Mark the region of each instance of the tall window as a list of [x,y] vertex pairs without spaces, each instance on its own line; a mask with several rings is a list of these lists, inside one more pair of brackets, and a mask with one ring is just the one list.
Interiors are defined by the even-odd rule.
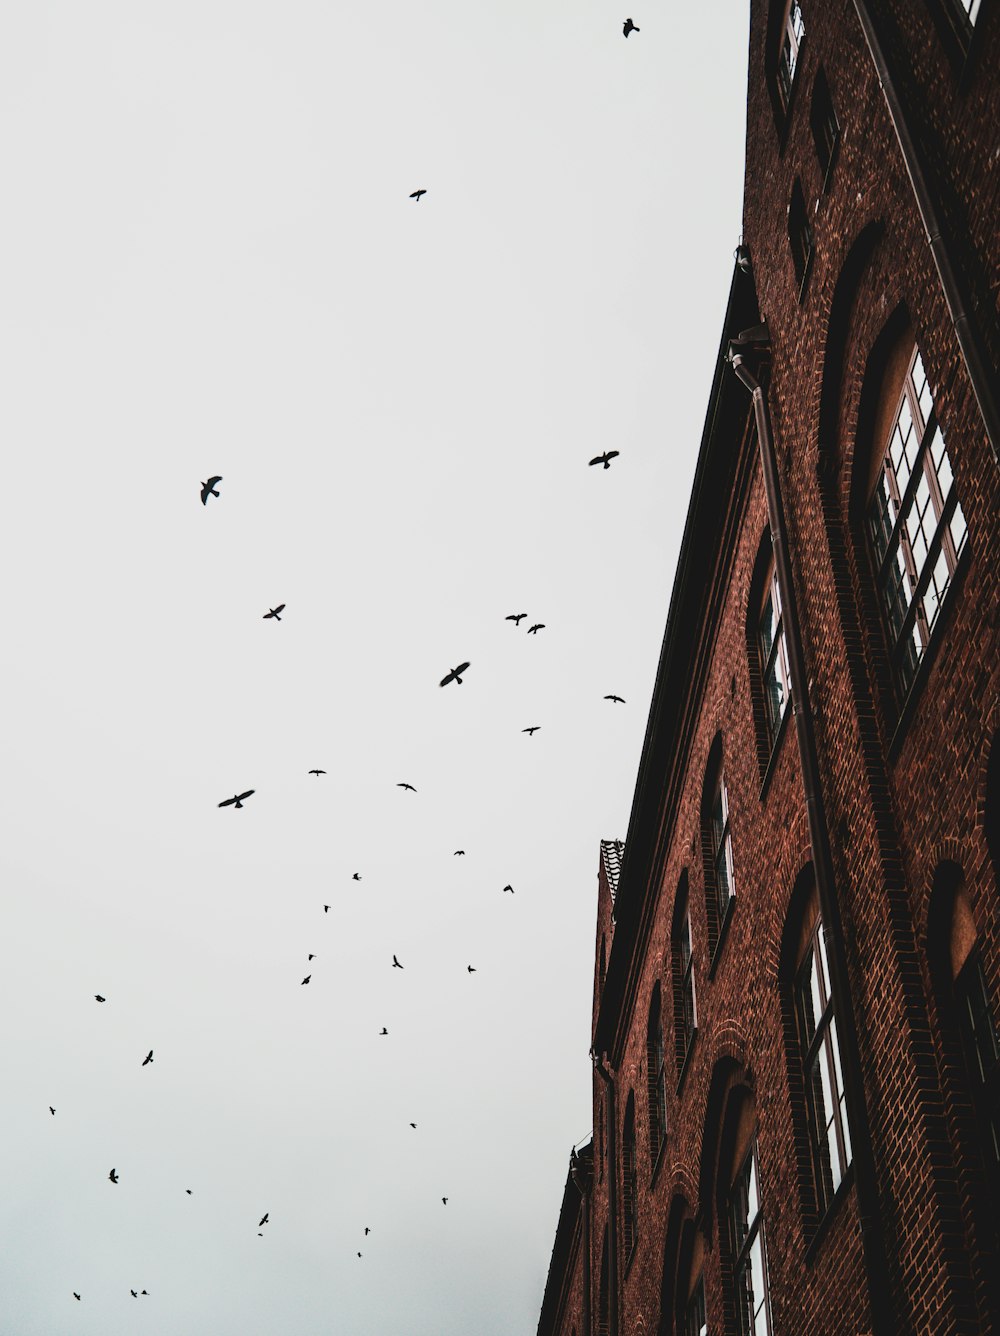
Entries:
[[709,821],[709,832],[717,921],[721,925],[734,893],[733,860],[729,821],[729,807],[727,790],[721,764],[711,802]]
[[801,8],[799,0],[790,0],[782,26],[781,45],[778,67],[778,82],[783,106],[788,106],[798,64],[800,49],[805,32]]
[[765,1246],[760,1204],[756,1138],[753,1138],[743,1163],[735,1177],[729,1201],[730,1242],[732,1246],[734,1294],[739,1336],[770,1336],[771,1331],[767,1285]]
[[796,1010],[806,1096],[809,1132],[819,1214],[823,1213],[837,1191],[852,1158],[837,1032],[830,986],[824,929],[818,915],[810,931],[795,983]]
[[916,347],[909,360],[900,397],[868,511],[868,524],[877,570],[877,581],[889,628],[894,672],[904,694],[911,684],[948,591],[966,538],[966,523],[956,491],[946,445],[934,411],[933,395]]
[[956,0],[960,9],[964,14],[970,24],[974,26],[978,17],[981,6],[981,0]]
[[651,1000],[647,1034],[647,1061],[650,1159],[655,1164],[666,1134],[666,1094],[661,996],[660,988],[657,983]]
[[980,1127],[983,1155],[988,1170],[995,1177],[1000,1166],[1000,1048],[992,1008],[978,951],[973,948],[954,981],[959,1027],[969,1080],[970,1091]]
[[629,1259],[637,1239],[637,1186],[634,1096],[630,1092],[625,1114],[622,1141],[623,1203],[623,1238],[625,1259]]
[[699,1279],[687,1303],[684,1316],[684,1336],[706,1336],[708,1331],[703,1280]]
[[681,1055],[684,1059],[693,1041],[697,1022],[695,995],[694,962],[692,948],[690,913],[690,905],[685,905],[680,925],[678,947],[681,1007],[680,1013]]
[[800,181],[797,177],[793,185],[787,220],[789,242],[792,254],[796,283],[800,293],[804,287],[813,253],[813,238]]
[[810,125],[821,170],[825,180],[828,175],[834,157],[840,134],[840,127],[833,104],[829,87],[824,71],[820,67],[814,84],[810,114]]
[[766,579],[763,605],[758,624],[757,640],[761,669],[765,714],[769,740],[773,745],[791,693],[790,677],[782,617],[781,601],[777,582],[775,564],[772,559]]

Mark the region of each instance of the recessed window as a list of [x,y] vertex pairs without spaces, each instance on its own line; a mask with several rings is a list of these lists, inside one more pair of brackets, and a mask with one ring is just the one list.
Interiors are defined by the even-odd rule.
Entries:
[[760,1202],[756,1138],[753,1139],[743,1163],[735,1177],[729,1201],[729,1221],[733,1263],[734,1296],[739,1336],[770,1336],[771,1330],[767,1281],[764,1233]]
[[782,617],[782,610],[773,557],[765,579],[763,605],[758,623],[757,641],[759,654],[765,718],[769,742],[773,745],[791,694],[790,676]]
[[681,1019],[680,1031],[682,1058],[686,1056],[694,1037],[697,1022],[695,992],[694,963],[692,948],[690,910],[686,905],[681,919],[678,946],[678,959],[680,975]]
[[622,1137],[623,1211],[623,1232],[624,1252],[626,1259],[630,1257],[637,1240],[637,1183],[634,1096],[630,1093],[627,1104]]
[[833,104],[829,86],[822,67],[818,72],[814,85],[810,113],[810,124],[821,171],[825,181],[831,168],[840,134],[840,127]]
[[868,510],[869,533],[875,556],[877,582],[889,629],[894,673],[905,695],[915,675],[948,592],[967,534],[965,518],[957,496],[945,441],[935,415],[933,397],[918,349],[913,349]]
[[982,1133],[983,1153],[990,1171],[995,1175],[1000,1165],[1000,1047],[986,983],[978,951],[973,948],[954,981],[959,1027],[972,1096]]
[[974,26],[978,17],[981,6],[981,0],[955,0],[959,8],[965,16],[969,23]]
[[786,109],[789,103],[799,60],[799,53],[805,31],[801,7],[799,0],[791,0],[787,8],[782,28],[780,53],[778,65],[778,83],[782,104]]
[[650,1006],[647,1035],[648,1113],[650,1153],[651,1161],[655,1163],[666,1134],[666,1087],[665,1080],[661,996],[659,984],[654,990]]
[[801,295],[809,269],[814,247],[813,236],[807,215],[805,202],[800,181],[797,177],[794,183],[788,211],[788,235],[793,261],[796,284]]
[[703,1281],[699,1279],[688,1301],[684,1315],[684,1336],[707,1336],[708,1329],[707,1325],[704,1289]]
[[795,981],[795,1001],[817,1201],[820,1214],[826,1209],[843,1179],[852,1157],[836,1021],[834,1014],[823,925],[817,913]]
[[728,794],[723,773],[720,768],[710,810],[710,836],[714,877],[715,907],[720,925],[734,893],[733,857],[730,830]]

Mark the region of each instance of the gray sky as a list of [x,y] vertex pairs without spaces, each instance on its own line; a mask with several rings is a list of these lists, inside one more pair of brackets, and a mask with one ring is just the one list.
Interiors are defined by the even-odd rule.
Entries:
[[[623,40],[621,12],[595,0],[342,4],[39,2],[6,9],[0,60],[0,340],[5,644],[2,794],[0,1329],[12,1336],[271,1336],[498,1336],[535,1330],[570,1145],[590,1132],[589,1025],[598,839],[625,835],[655,667],[739,229],[745,120],[746,6],[736,1],[632,10],[641,32]],[[221,473],[220,498],[199,504],[199,480]],[[216,804],[245,787],[257,790],[241,812]],[[467,658],[465,683],[438,689],[439,678]],[[586,461],[609,447],[622,452],[607,473]],[[281,624],[261,615],[285,601]]]

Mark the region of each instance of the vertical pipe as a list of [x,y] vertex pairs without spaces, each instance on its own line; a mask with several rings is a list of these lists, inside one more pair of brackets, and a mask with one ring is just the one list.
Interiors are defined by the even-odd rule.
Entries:
[[618,1261],[617,1238],[617,1135],[615,1109],[615,1089],[612,1075],[604,1065],[603,1059],[594,1055],[594,1067],[606,1086],[606,1102],[608,1177],[608,1265],[609,1293],[608,1298],[609,1336],[618,1336]]
[[792,702],[807,814],[807,821],[818,895],[826,937],[835,1011],[842,1044],[840,1053],[854,1159],[858,1207],[867,1277],[873,1336],[889,1336],[893,1331],[887,1261],[880,1221],[876,1171],[858,1047],[858,1028],[853,1005],[830,842],[821,788],[815,732],[809,698],[798,611],[787,541],[784,512],[767,402],[762,386],[744,365],[742,356],[734,355],[731,362],[736,375],[752,395],[789,663]]
[[884,96],[938,274],[959,347],[986,431],[995,462],[1000,458],[1000,410],[996,389],[999,380],[996,368],[991,366],[989,352],[971,313],[973,305],[960,269],[953,261],[951,250],[929,181],[929,175],[922,151],[910,125],[878,31],[869,0],[854,0],[854,5]]

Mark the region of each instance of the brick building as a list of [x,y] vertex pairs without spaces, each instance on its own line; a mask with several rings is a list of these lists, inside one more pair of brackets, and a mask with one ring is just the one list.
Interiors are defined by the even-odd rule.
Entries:
[[707,1333],[964,1333],[1000,1331],[1000,471],[1000,321],[1000,0],[751,0],[744,238],[736,262],[625,844],[601,843],[593,1019],[593,1140],[571,1158],[538,1329],[539,1336],[698,1336]]

